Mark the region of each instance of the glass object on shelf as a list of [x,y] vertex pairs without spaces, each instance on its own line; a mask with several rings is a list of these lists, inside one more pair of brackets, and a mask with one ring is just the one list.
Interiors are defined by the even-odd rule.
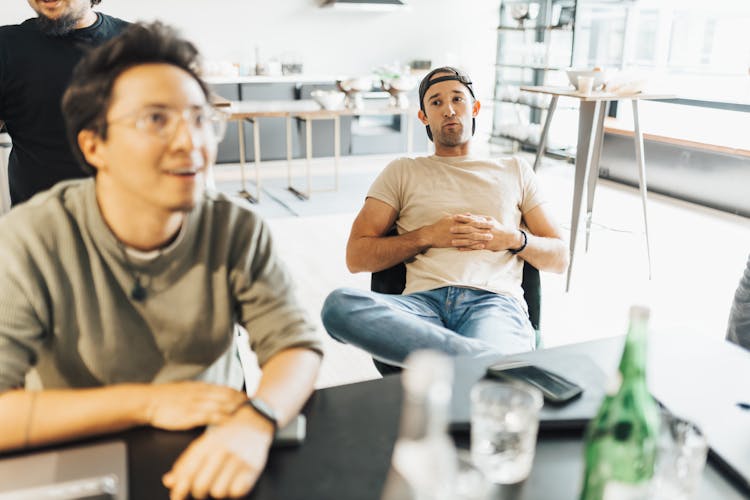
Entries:
[[518,27],[524,27],[526,21],[533,21],[538,17],[540,6],[538,3],[518,3],[510,5],[510,16],[518,23]]

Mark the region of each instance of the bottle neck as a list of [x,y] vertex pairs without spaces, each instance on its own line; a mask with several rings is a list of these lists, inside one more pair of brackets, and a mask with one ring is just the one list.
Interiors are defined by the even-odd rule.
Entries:
[[428,392],[415,394],[405,393],[399,435],[399,439],[418,440],[446,434],[448,425],[448,407],[449,399],[445,397],[445,392],[439,387],[434,387]]
[[624,349],[619,368],[619,370],[623,378],[623,383],[627,380],[633,381],[638,380],[645,382],[645,375],[647,359],[647,321],[639,319],[632,319],[629,328],[627,335]]

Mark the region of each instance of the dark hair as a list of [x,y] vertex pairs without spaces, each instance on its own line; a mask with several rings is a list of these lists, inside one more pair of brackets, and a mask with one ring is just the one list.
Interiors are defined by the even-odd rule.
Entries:
[[[473,84],[468,74],[461,70],[450,66],[444,66],[432,70],[421,80],[419,88],[419,101],[421,111],[426,114],[426,110],[424,104],[424,98],[427,91],[433,83],[449,80],[456,80],[466,86],[474,102],[476,99],[473,89]],[[433,137],[429,125],[427,125],[426,130],[429,139],[432,141]],[[451,76],[438,77],[433,80],[434,75],[448,72]],[[476,126],[476,120],[472,118],[472,135],[474,134]]]
[[128,26],[121,34],[89,52],[83,57],[73,71],[72,80],[63,97],[62,108],[66,123],[67,134],[74,155],[86,173],[95,173],[94,167],[87,163],[78,143],[78,134],[83,130],[91,130],[105,140],[107,136],[106,114],[111,103],[112,89],[117,78],[128,69],[144,64],[159,63],[171,64],[186,71],[196,80],[207,97],[209,93],[208,87],[199,76],[199,54],[194,45],[178,36],[175,30],[159,22],[152,23],[138,23]]
[[92,7],[101,3],[101,0],[90,0],[90,1]]

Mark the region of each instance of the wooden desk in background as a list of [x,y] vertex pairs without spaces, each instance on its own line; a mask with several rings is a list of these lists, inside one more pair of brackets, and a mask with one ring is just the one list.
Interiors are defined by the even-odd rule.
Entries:
[[[222,108],[229,116],[229,120],[238,122],[238,130],[240,154],[240,166],[242,178],[242,189],[239,194],[252,202],[259,201],[261,192],[260,165],[261,160],[258,118],[286,118],[286,137],[288,189],[301,199],[309,199],[312,192],[311,163],[313,153],[311,125],[313,120],[334,120],[334,183],[333,190],[338,190],[339,182],[340,137],[340,116],[398,115],[404,114],[410,117],[416,114],[417,108],[369,107],[354,109],[322,109],[318,103],[312,100],[286,101],[231,101],[229,106]],[[295,119],[305,122],[306,187],[303,191],[295,188],[292,181],[292,123]],[[245,148],[243,124],[246,120],[253,124],[253,133],[256,193],[252,195],[247,191],[245,171]],[[413,120],[407,118],[407,153],[411,152],[413,145]]]

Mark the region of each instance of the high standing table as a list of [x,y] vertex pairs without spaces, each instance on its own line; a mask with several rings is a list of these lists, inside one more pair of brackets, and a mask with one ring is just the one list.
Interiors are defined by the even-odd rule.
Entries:
[[570,253],[570,262],[567,273],[566,290],[569,291],[584,187],[587,182],[586,250],[588,250],[594,196],[599,170],[599,163],[603,141],[604,119],[611,101],[630,100],[633,108],[635,149],[643,211],[649,274],[651,279],[651,265],[647,210],[647,190],[645,164],[643,149],[643,137],[639,120],[638,101],[646,99],[669,99],[675,96],[636,93],[623,95],[604,92],[594,92],[590,94],[583,94],[568,88],[541,86],[522,86],[522,91],[552,95],[534,164],[534,171],[538,167],[545,150],[548,132],[560,96],[580,99],[577,149],[576,152],[573,203],[571,217],[571,229],[569,245]]

